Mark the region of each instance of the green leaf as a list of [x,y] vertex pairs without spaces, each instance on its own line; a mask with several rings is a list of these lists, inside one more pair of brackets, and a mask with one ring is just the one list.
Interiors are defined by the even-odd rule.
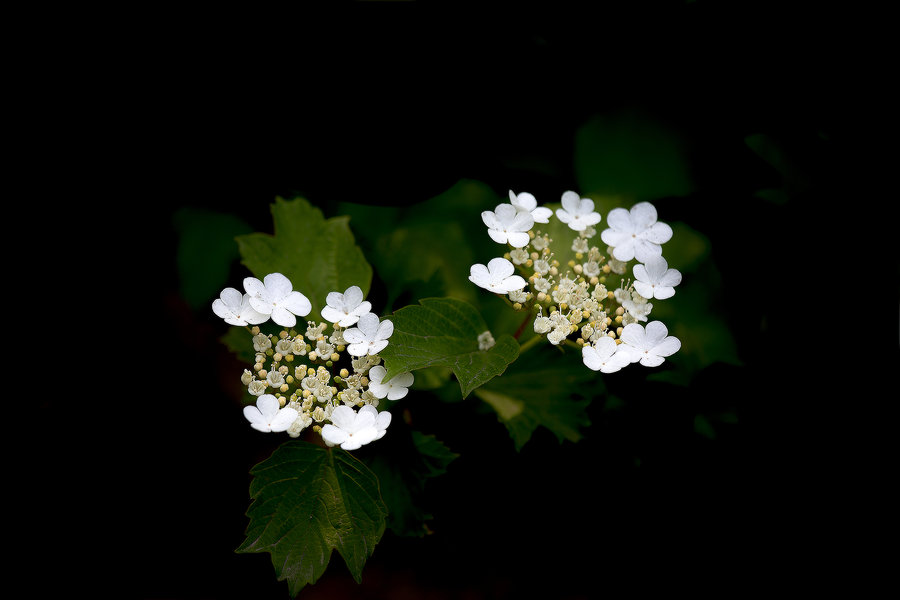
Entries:
[[226,286],[231,266],[239,257],[238,247],[235,241],[236,236],[252,232],[251,226],[235,216],[195,207],[185,207],[178,210],[173,217],[173,223],[179,235],[176,259],[182,297],[193,308],[199,308],[212,302]]
[[634,202],[672,196],[683,196],[692,192],[694,187],[682,136],[670,126],[654,116],[632,109],[614,113],[597,115],[586,123],[576,134],[574,165],[577,182],[582,195],[596,194],[613,196],[624,195]]
[[378,477],[382,496],[389,510],[387,525],[395,534],[402,536],[421,537],[427,532],[427,521],[432,519],[423,506],[426,480],[445,474],[448,465],[459,456],[435,438],[410,429],[399,420],[391,426],[391,433],[380,442],[379,452],[368,459],[367,464]]
[[491,240],[481,218],[482,210],[494,210],[497,204],[509,201],[506,196],[499,196],[485,183],[474,180],[461,180],[440,194],[412,206],[392,207],[342,203],[337,207],[340,214],[350,215],[353,221],[372,225],[358,233],[359,242],[387,289],[387,307],[399,308],[427,297],[452,296],[471,303],[478,308],[484,298],[483,291],[468,280],[470,266],[476,262],[484,263],[506,251],[507,247]]
[[287,580],[291,595],[295,595],[307,584],[315,582],[324,572],[335,548],[342,556],[352,576],[359,583],[364,565],[385,531],[387,509],[380,496],[378,479],[363,463],[345,451],[336,448],[328,449],[305,442],[293,441],[281,445],[269,458],[250,470],[254,478],[250,486],[250,494],[253,500],[247,514],[250,518],[245,541],[236,551],[241,553],[269,552],[279,580]]
[[518,357],[519,343],[506,333],[495,338],[495,345],[487,350],[479,350],[478,336],[488,330],[488,326],[477,310],[466,302],[453,298],[429,298],[420,300],[419,305],[412,305],[396,310],[390,318],[394,326],[394,331],[386,348],[379,353],[384,361],[386,370],[385,381],[400,373],[430,367],[441,366],[451,368],[458,381],[464,398],[474,389],[504,372],[507,366]]
[[259,279],[272,272],[280,272],[292,282],[293,288],[307,296],[312,304],[310,319],[318,319],[328,293],[334,291],[343,292],[352,285],[358,285],[366,295],[371,284],[372,272],[349,227],[349,217],[344,216],[325,219],[321,211],[302,198],[287,200],[278,197],[271,208],[274,225],[274,235],[255,233],[238,237],[237,240],[243,264]]
[[474,391],[475,395],[492,407],[496,412],[500,421],[506,426],[518,451],[522,448],[539,426],[543,426],[555,434],[559,441],[568,440],[576,443],[582,436],[580,429],[591,424],[585,411],[592,398],[603,392],[604,386],[595,373],[583,365],[580,353],[577,349],[566,348],[563,352],[547,343],[522,355],[502,376]]

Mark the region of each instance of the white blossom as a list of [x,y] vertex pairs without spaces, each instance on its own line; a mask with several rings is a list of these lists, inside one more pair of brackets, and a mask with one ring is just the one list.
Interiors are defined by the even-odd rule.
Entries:
[[523,248],[515,248],[510,252],[510,256],[511,260],[515,265],[519,265],[524,263],[528,260],[529,256],[528,252]]
[[589,368],[595,371],[600,371],[604,373],[612,373],[618,371],[631,363],[631,356],[627,351],[621,353],[617,351],[619,346],[612,338],[606,336],[598,338],[596,342],[591,345],[587,345],[582,348],[582,353],[583,363]]
[[495,341],[490,331],[486,331],[479,335],[477,339],[479,347],[479,350],[484,351],[488,350],[495,345]]
[[652,257],[662,255],[661,245],[671,239],[673,233],[670,226],[657,220],[657,212],[654,206],[648,202],[639,202],[629,210],[622,208],[616,208],[610,211],[607,217],[608,228],[601,233],[601,240],[613,248],[612,254],[615,259],[622,261],[628,261],[636,257],[640,263],[645,263]]
[[298,410],[288,407],[281,408],[279,401],[274,395],[266,394],[259,397],[255,406],[250,405],[243,408],[243,413],[253,428],[263,432],[285,432],[299,416]]
[[645,301],[629,300],[625,300],[622,305],[630,316],[637,321],[646,321],[651,311],[653,305],[650,303]]
[[318,356],[322,357],[326,360],[328,360],[334,352],[334,346],[324,340],[318,340],[316,346],[316,352]]
[[254,379],[248,385],[248,392],[252,395],[256,396],[260,396],[264,395],[268,387],[266,380],[262,380]]
[[681,284],[682,276],[679,270],[668,268],[667,261],[661,256],[649,258],[644,264],[636,264],[633,269],[635,280],[633,284],[636,291],[646,298],[668,299],[675,294],[674,286]]
[[328,447],[338,445],[345,450],[354,450],[384,436],[391,420],[391,412],[379,412],[371,405],[364,406],[357,412],[347,405],[342,405],[335,408],[330,417],[332,423],[324,425],[321,433],[324,441]]
[[280,273],[272,273],[265,276],[263,282],[251,276],[244,279],[244,288],[250,296],[249,301],[251,307],[258,312],[270,316],[275,323],[284,327],[293,327],[296,323],[296,316],[306,316],[311,310],[311,304],[307,297],[301,293],[293,290],[290,280]]
[[541,316],[537,316],[534,322],[534,332],[540,334],[544,334],[550,331],[552,327],[551,320],[547,317]]
[[520,290],[528,284],[523,277],[514,274],[515,268],[511,262],[503,258],[498,257],[490,260],[487,266],[480,264],[471,265],[469,280],[481,287],[495,293],[506,294],[514,290]]
[[398,400],[406,396],[408,392],[408,388],[413,384],[414,380],[413,374],[408,372],[398,374],[393,377],[387,382],[383,384],[383,379],[386,372],[385,366],[377,365],[371,368],[368,373],[369,383],[368,389],[372,392],[375,397],[381,399],[386,397],[389,400]]
[[308,413],[299,413],[298,418],[288,427],[287,432],[290,437],[294,438],[298,437],[302,431],[312,423],[312,419]]
[[589,244],[587,239],[579,237],[576,237],[573,241],[571,248],[572,251],[578,253],[587,253],[589,250]]
[[594,201],[588,198],[582,198],[576,193],[572,191],[568,191],[563,194],[561,199],[563,207],[556,210],[556,215],[559,220],[568,225],[570,229],[577,231],[583,231],[589,226],[595,225],[601,221],[601,215],[594,211]]
[[228,287],[221,291],[219,298],[213,301],[212,306],[213,312],[227,323],[232,325],[243,326],[263,323],[269,319],[269,315],[262,314],[251,307],[249,294],[243,294],[235,288]]
[[252,338],[253,346],[256,352],[264,353],[265,352],[272,347],[271,339],[266,335],[261,333],[256,335]]
[[601,270],[598,262],[593,260],[585,262],[582,266],[583,270],[582,273],[585,277],[589,278],[594,277],[599,277]]
[[534,221],[530,213],[526,212],[519,212],[512,204],[500,204],[492,211],[482,211],[482,220],[487,227],[490,236],[496,243],[507,243],[516,248],[522,248],[529,244],[530,238],[527,232],[533,227]]
[[548,342],[549,340],[552,345],[557,345],[561,342],[567,337],[568,333],[568,328],[556,328],[547,335]]
[[327,294],[326,299],[327,306],[321,309],[321,317],[341,327],[348,327],[357,323],[361,315],[371,311],[371,303],[363,300],[363,292],[359,286],[351,286],[342,294],[338,292],[331,292]]
[[536,199],[532,194],[525,192],[515,195],[511,189],[509,193],[510,202],[518,211],[530,214],[534,223],[549,223],[549,218],[553,213],[549,208],[543,207],[538,207]]
[[646,328],[639,324],[633,323],[625,326],[620,337],[623,347],[618,350],[629,352],[631,362],[639,362],[645,366],[657,366],[663,363],[665,358],[677,352],[681,347],[681,342],[677,337],[669,336],[666,326],[661,321],[654,321],[647,324]]
[[379,321],[378,316],[370,312],[361,315],[356,326],[344,330],[344,339],[348,342],[347,351],[353,356],[361,356],[377,354],[388,345],[388,339],[393,333],[393,323],[389,320]]

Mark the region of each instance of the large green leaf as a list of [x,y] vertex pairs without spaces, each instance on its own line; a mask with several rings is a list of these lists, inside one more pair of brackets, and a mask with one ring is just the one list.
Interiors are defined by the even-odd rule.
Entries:
[[489,329],[477,310],[466,302],[453,298],[428,298],[420,300],[419,304],[407,306],[396,311],[389,317],[395,327],[387,347],[379,353],[384,360],[386,371],[385,380],[403,372],[429,367],[440,366],[450,368],[458,380],[463,397],[492,378],[503,373],[506,367],[518,357],[519,344],[512,336],[505,334],[496,337],[494,346],[486,350],[479,349],[478,337]]
[[604,387],[598,376],[583,364],[580,351],[567,347],[563,352],[547,343],[522,355],[502,376],[491,381],[475,391],[475,395],[488,404],[496,411],[498,418],[507,428],[519,451],[540,425],[555,433],[560,442],[566,440],[577,442],[582,436],[580,429],[591,424],[585,410],[593,397],[602,393]]
[[302,198],[287,200],[278,197],[271,208],[274,225],[274,235],[257,232],[237,238],[243,264],[259,279],[270,273],[279,272],[289,278],[294,288],[308,297],[312,305],[311,319],[318,319],[328,293],[334,291],[343,293],[349,286],[358,285],[366,295],[371,284],[372,270],[356,242],[349,226],[349,217],[344,216],[325,219],[321,211]]
[[253,500],[247,514],[250,518],[244,543],[238,548],[238,552],[270,552],[278,580],[287,580],[291,595],[295,595],[306,585],[314,582],[324,573],[334,548],[340,553],[353,577],[360,582],[363,567],[385,530],[387,509],[380,496],[378,479],[364,464],[345,451],[336,448],[328,449],[307,442],[291,441],[280,446],[270,458],[253,467],[250,494]]
[[427,533],[427,523],[432,517],[426,511],[424,494],[426,481],[445,473],[448,465],[459,455],[452,452],[436,438],[411,429],[400,420],[391,426],[391,433],[380,442],[379,453],[367,457],[367,464],[378,477],[382,496],[389,510],[387,526],[394,534],[402,536],[421,537]]

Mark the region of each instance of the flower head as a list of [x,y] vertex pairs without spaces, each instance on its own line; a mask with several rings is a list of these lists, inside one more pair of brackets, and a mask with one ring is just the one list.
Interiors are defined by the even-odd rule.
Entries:
[[471,265],[469,280],[481,287],[495,293],[502,294],[507,294],[512,291],[522,289],[528,284],[520,275],[514,275],[515,267],[511,262],[503,258],[498,257],[490,260],[487,266],[480,264]]
[[276,397],[270,394],[264,394],[259,397],[255,406],[249,405],[244,407],[243,413],[253,428],[263,432],[282,432],[287,430],[299,416],[298,411],[289,407],[281,408],[279,401]]
[[382,383],[386,370],[383,366],[377,365],[370,368],[368,375],[369,381],[368,389],[373,393],[375,397],[381,399],[386,397],[389,400],[398,400],[406,396],[408,392],[408,388],[413,384],[414,380],[413,374],[408,372],[398,374],[393,377],[386,383]]
[[350,406],[342,405],[335,408],[330,417],[332,423],[324,425],[321,433],[324,441],[328,447],[338,445],[345,450],[354,450],[384,436],[391,420],[391,415],[388,411],[379,413],[377,409],[370,405],[363,406],[357,413]]
[[371,311],[371,303],[363,300],[363,292],[359,286],[351,286],[342,294],[338,292],[331,292],[327,294],[326,301],[327,306],[320,311],[323,318],[341,327],[348,327],[357,323],[361,315]]
[[639,202],[629,210],[622,208],[616,208],[610,211],[607,217],[608,228],[601,233],[601,240],[613,248],[612,253],[615,259],[622,261],[628,261],[636,257],[640,263],[645,263],[652,257],[662,255],[661,244],[666,242],[672,237],[673,233],[670,226],[657,220],[657,212],[654,206],[648,202]]
[[556,215],[559,220],[568,225],[570,229],[577,231],[583,231],[589,226],[595,225],[601,221],[601,215],[594,211],[594,201],[588,198],[582,198],[576,193],[572,191],[568,191],[563,193],[561,200],[563,207],[556,210]]
[[249,294],[243,294],[235,288],[227,287],[220,293],[220,297],[212,302],[212,310],[218,316],[224,319],[227,324],[243,326],[263,323],[269,319],[269,315],[258,312],[251,307]]
[[270,316],[275,323],[284,327],[293,327],[296,323],[296,316],[306,316],[311,310],[311,304],[307,297],[297,291],[293,291],[292,285],[289,279],[280,273],[273,273],[265,276],[263,282],[251,276],[244,279],[244,285],[246,292],[250,295],[249,302],[251,307],[258,312]]
[[674,286],[681,284],[682,276],[679,270],[668,268],[667,261],[661,256],[651,257],[643,264],[636,264],[633,269],[635,279],[633,286],[640,295],[646,298],[668,299],[675,294]]
[[583,346],[582,351],[583,363],[589,368],[595,371],[600,371],[604,373],[613,373],[628,365],[632,362],[632,356],[627,352],[618,352],[619,345],[612,338],[604,336],[599,338],[594,344]]
[[343,336],[348,345],[346,350],[353,356],[361,356],[377,354],[389,344],[387,340],[393,333],[393,323],[389,320],[379,321],[378,315],[368,312],[359,317],[356,327],[352,327],[344,331]]
[[553,213],[549,208],[543,207],[538,207],[536,199],[532,194],[525,192],[515,195],[511,189],[509,192],[510,203],[520,212],[524,212],[530,214],[534,223],[549,223],[549,218]]
[[677,337],[669,336],[666,326],[661,321],[654,321],[647,324],[646,328],[636,323],[632,323],[625,326],[620,337],[622,342],[618,352],[626,352],[630,354],[631,362],[639,362],[645,366],[658,366],[664,362],[664,358],[673,354],[681,348],[681,342]]
[[488,228],[488,233],[493,240],[498,243],[507,243],[516,248],[525,247],[531,239],[527,232],[534,226],[534,220],[530,212],[520,211],[514,206],[510,204],[500,204],[492,211],[482,211],[482,220]]

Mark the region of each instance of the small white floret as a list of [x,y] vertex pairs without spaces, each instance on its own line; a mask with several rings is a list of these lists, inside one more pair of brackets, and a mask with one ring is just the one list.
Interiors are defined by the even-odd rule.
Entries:
[[343,332],[344,341],[348,342],[347,351],[353,356],[363,356],[376,354],[382,350],[388,345],[388,341],[394,330],[393,323],[389,320],[379,321],[378,316],[373,313],[369,312],[360,316],[356,326],[348,329]]
[[604,373],[612,373],[618,371],[631,363],[631,356],[628,352],[618,353],[619,345],[610,337],[603,336],[598,338],[595,343],[591,345],[587,345],[582,348],[583,362],[587,367],[595,371],[600,371]]
[[244,415],[254,429],[264,432],[285,432],[299,416],[298,410],[288,407],[281,408],[278,400],[274,395],[264,394],[257,399],[256,406],[245,406],[243,410]]
[[674,287],[681,283],[682,277],[680,271],[668,268],[667,261],[661,256],[649,258],[644,264],[636,264],[633,269],[635,279],[633,286],[640,295],[646,298],[666,299],[672,297],[675,293]]
[[681,348],[681,342],[677,337],[669,336],[666,326],[661,321],[654,321],[647,324],[646,328],[636,323],[629,324],[625,326],[620,337],[622,342],[619,352],[628,352],[632,362],[639,362],[645,366],[658,366],[664,362],[664,358],[673,354]]
[[391,420],[391,415],[388,411],[379,413],[372,405],[363,406],[357,413],[350,406],[342,405],[335,408],[330,416],[331,423],[323,426],[321,434],[326,445],[330,447],[338,445],[345,450],[354,450],[384,436]]
[[284,327],[293,327],[296,323],[296,316],[306,316],[311,310],[311,304],[307,297],[301,293],[293,290],[290,280],[280,273],[272,273],[264,277],[263,282],[251,276],[244,279],[244,287],[250,297],[249,302],[251,307],[258,312],[270,316],[275,323]]
[[498,257],[490,260],[487,266],[480,264],[471,265],[469,280],[481,287],[495,293],[502,294],[507,294],[512,291],[522,289],[528,284],[523,277],[514,274],[515,268],[511,262],[503,258]]
[[653,257],[662,255],[661,244],[670,240],[673,233],[670,226],[657,220],[657,212],[654,206],[648,202],[636,203],[630,210],[619,208],[612,209],[607,216],[608,228],[601,233],[601,240],[613,248],[612,252],[614,259],[627,262],[634,258],[643,264]]
[[531,239],[527,232],[533,227],[534,220],[529,212],[521,212],[514,206],[510,204],[500,204],[492,211],[482,211],[482,220],[488,228],[488,233],[493,240],[498,243],[507,243],[515,248],[521,248],[527,246]]
[[213,301],[212,306],[213,312],[227,323],[233,325],[242,326],[260,324],[268,320],[270,315],[262,314],[251,307],[249,294],[243,294],[235,288],[228,287],[221,292],[219,298]]
[[581,198],[576,192],[568,191],[562,194],[561,200],[563,207],[556,210],[556,215],[559,220],[568,225],[570,229],[577,231],[583,231],[589,226],[595,225],[601,221],[601,215],[594,211],[594,201],[588,198]]
[[542,207],[538,207],[536,198],[532,194],[525,192],[515,195],[511,189],[509,193],[510,202],[518,211],[530,214],[535,223],[549,223],[549,217],[553,214],[550,208]]
[[326,306],[320,311],[323,318],[341,327],[348,327],[357,323],[361,315],[371,311],[371,303],[363,300],[363,292],[359,286],[351,286],[342,294],[338,292],[331,292],[326,295]]
[[383,383],[384,376],[386,372],[385,366],[377,365],[370,368],[368,375],[369,380],[369,384],[368,388],[376,398],[381,399],[386,398],[393,401],[398,400],[406,396],[408,392],[408,388],[414,383],[414,378],[413,374],[408,372],[398,374],[393,377],[387,382]]

